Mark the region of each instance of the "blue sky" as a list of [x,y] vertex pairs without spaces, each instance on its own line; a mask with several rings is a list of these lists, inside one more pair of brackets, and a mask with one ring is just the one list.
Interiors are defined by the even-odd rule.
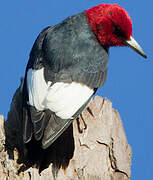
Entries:
[[79,0],[75,1],[65,0],[66,1],[50,0],[41,1],[39,0],[16,0],[12,1],[1,1],[0,20],[0,37],[1,41],[0,46],[0,64],[1,68],[0,73],[0,92],[0,113],[6,117],[12,97],[20,82],[20,77],[24,75],[25,69],[28,59],[30,50],[37,36],[42,29],[47,26],[57,24],[65,18],[71,15],[76,14],[96,5],[103,3],[115,3],[124,7],[130,15],[133,23],[133,35],[143,48],[149,59],[144,59],[129,48],[110,48],[110,54],[107,80],[103,88],[99,88],[98,95],[109,98],[112,102],[114,108],[118,110],[121,116],[128,141],[132,148],[132,171],[131,180],[150,180],[153,176],[153,60],[152,62],[153,54],[153,38],[152,34],[153,30],[153,24],[152,20],[153,16],[153,0],[147,0],[146,2],[138,0],[132,1],[87,0]]

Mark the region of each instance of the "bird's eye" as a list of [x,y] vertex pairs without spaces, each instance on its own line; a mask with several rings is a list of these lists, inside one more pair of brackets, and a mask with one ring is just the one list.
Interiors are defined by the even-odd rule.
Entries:
[[124,37],[124,34],[120,27],[116,25],[114,25],[114,29],[113,33],[117,36],[122,37]]

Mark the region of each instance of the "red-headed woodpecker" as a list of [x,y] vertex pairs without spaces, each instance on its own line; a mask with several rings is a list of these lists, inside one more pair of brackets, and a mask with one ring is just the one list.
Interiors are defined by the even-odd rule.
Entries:
[[132,36],[132,25],[131,20],[127,12],[121,7],[117,5],[107,4],[102,4],[89,9],[79,14],[69,17],[57,25],[48,27],[41,32],[35,42],[31,51],[29,61],[27,66],[23,88],[23,138],[25,144],[31,141],[32,138],[41,143],[43,149],[47,148],[64,132],[71,123],[86,107],[92,97],[99,87],[102,87],[106,79],[108,59],[108,51],[110,46],[129,46],[145,58],[147,57],[139,45]]

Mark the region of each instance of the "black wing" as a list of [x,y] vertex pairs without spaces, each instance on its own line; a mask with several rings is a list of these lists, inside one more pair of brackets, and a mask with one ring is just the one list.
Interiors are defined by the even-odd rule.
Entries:
[[108,54],[108,49],[103,48],[100,44],[96,37],[93,33],[87,21],[84,13],[83,13],[73,17],[70,17],[66,20],[52,28],[50,28],[44,40],[43,49],[45,62],[45,77],[46,81],[50,81],[55,82],[59,81],[66,82],[70,82],[74,81],[85,84],[92,88],[96,88],[100,87],[104,84],[107,72]]
[[30,56],[26,70],[24,81],[24,83],[22,93],[23,105],[22,110],[23,110],[22,114],[23,128],[23,139],[25,143],[28,143],[32,138],[33,134],[34,134],[36,139],[39,140],[42,138],[43,132],[46,125],[49,119],[48,111],[39,111],[34,108],[36,107],[33,107],[28,104],[29,100],[29,96],[27,88],[27,75],[28,69],[35,67],[38,69],[42,68],[42,57],[43,59],[42,45],[45,37],[50,27],[47,27],[40,33],[35,42],[31,51]]
[[[99,43],[96,37],[93,33],[87,21],[84,13],[78,15],[70,17],[61,23],[53,27],[46,28],[38,37],[32,49],[26,72],[26,76],[29,68],[37,70],[44,67],[44,78],[46,82],[50,81],[53,85],[57,82],[61,82],[70,83],[75,81],[80,84],[84,84],[90,88],[95,90],[103,85],[105,81],[107,72],[108,50],[102,47]],[[33,108],[31,109],[28,105],[28,112],[30,112],[31,118],[24,121],[24,138],[27,143],[31,138],[33,133],[37,140],[40,140],[42,137],[43,148],[47,148],[68,126],[72,121],[72,119],[63,120],[58,117],[51,111],[48,116],[48,111],[39,111]],[[91,97],[90,97],[83,107],[78,108],[77,116],[81,112]],[[28,102],[28,93],[26,102]]]

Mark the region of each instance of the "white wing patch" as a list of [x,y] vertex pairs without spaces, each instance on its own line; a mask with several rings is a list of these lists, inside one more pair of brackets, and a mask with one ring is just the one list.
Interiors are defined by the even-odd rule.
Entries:
[[47,85],[45,80],[44,79],[44,68],[43,68],[39,70],[31,70],[33,69],[28,70],[27,77],[27,83],[29,95],[29,101],[30,105],[34,106],[39,110],[49,109],[54,112],[58,116],[63,119],[67,119],[72,117],[87,100],[92,96],[94,92],[93,89],[92,89],[85,85],[78,83],[74,82],[70,83],[57,82],[51,86],[50,87],[51,83],[50,81]]
[[43,74],[44,70],[43,68],[38,70],[29,69],[27,75],[27,85],[29,96],[29,104],[33,106],[36,106],[34,107],[39,110],[43,110],[45,109],[45,105],[44,107],[43,102],[46,96],[47,92],[48,86],[45,81],[44,79],[44,75]]

